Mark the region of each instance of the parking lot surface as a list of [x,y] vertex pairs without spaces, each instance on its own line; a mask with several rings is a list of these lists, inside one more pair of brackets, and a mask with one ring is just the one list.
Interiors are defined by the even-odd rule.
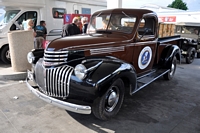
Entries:
[[[200,133],[200,63],[200,59],[195,59],[192,64],[187,64],[183,63],[177,66],[177,70],[173,79],[169,81],[164,80],[162,77],[157,80],[134,95],[125,97],[123,105],[116,117],[108,121],[102,121],[97,119],[92,115],[83,115],[70,112],[64,110],[49,104],[43,101],[30,92],[26,86],[25,82],[19,81],[12,81],[0,80],[0,132],[3,133],[98,133],[164,133]],[[3,65],[0,61],[0,69],[3,69]]]

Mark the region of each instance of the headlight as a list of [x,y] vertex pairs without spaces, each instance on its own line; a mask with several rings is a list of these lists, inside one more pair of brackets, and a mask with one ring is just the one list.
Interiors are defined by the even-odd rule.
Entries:
[[35,58],[32,52],[29,52],[27,55],[27,59],[30,64],[34,62]]
[[85,78],[86,76],[86,67],[84,65],[80,64],[76,66],[75,69],[75,75],[81,80]]

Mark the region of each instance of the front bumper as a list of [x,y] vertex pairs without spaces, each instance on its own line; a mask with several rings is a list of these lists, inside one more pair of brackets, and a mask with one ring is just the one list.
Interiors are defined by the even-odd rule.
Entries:
[[38,88],[37,86],[35,87],[31,86],[30,82],[29,84],[29,80],[33,80],[33,75],[29,70],[27,74],[26,84],[27,86],[31,91],[33,93],[38,97],[43,100],[58,107],[63,108],[63,109],[77,113],[84,114],[90,114],[91,112],[91,107],[89,106],[79,105],[63,101],[57,99],[46,95],[41,92],[36,88]]

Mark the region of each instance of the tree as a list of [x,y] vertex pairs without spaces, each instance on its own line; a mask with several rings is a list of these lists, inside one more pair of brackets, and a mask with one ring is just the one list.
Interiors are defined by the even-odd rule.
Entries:
[[167,7],[176,8],[177,9],[188,10],[187,4],[181,0],[174,0],[171,5],[170,3]]

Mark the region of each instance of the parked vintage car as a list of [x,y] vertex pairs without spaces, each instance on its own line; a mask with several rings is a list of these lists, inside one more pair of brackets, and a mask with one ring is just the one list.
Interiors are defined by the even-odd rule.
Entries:
[[157,79],[162,76],[169,81],[174,75],[177,64],[177,60],[181,60],[181,53],[179,47],[177,46],[181,40],[180,36],[175,36],[160,38],[158,38],[158,20],[157,16],[153,11],[142,9],[106,9],[108,10],[97,11],[92,16],[88,28],[88,34],[75,35],[57,39],[50,42],[45,50],[37,49],[30,52],[27,57],[29,62],[33,66],[31,71],[28,71],[27,82],[27,86],[36,96],[50,103],[70,111],[78,113],[87,114],[93,113],[98,118],[102,120],[106,120],[115,116],[119,111],[122,105],[126,91],[131,95],[135,93]]
[[198,23],[185,23],[181,22],[176,24],[175,34],[181,35],[182,39],[182,42],[179,46],[181,50],[182,56],[186,59],[186,63],[189,64],[193,62],[195,58],[196,53],[197,53],[197,57],[200,50],[200,24]]

